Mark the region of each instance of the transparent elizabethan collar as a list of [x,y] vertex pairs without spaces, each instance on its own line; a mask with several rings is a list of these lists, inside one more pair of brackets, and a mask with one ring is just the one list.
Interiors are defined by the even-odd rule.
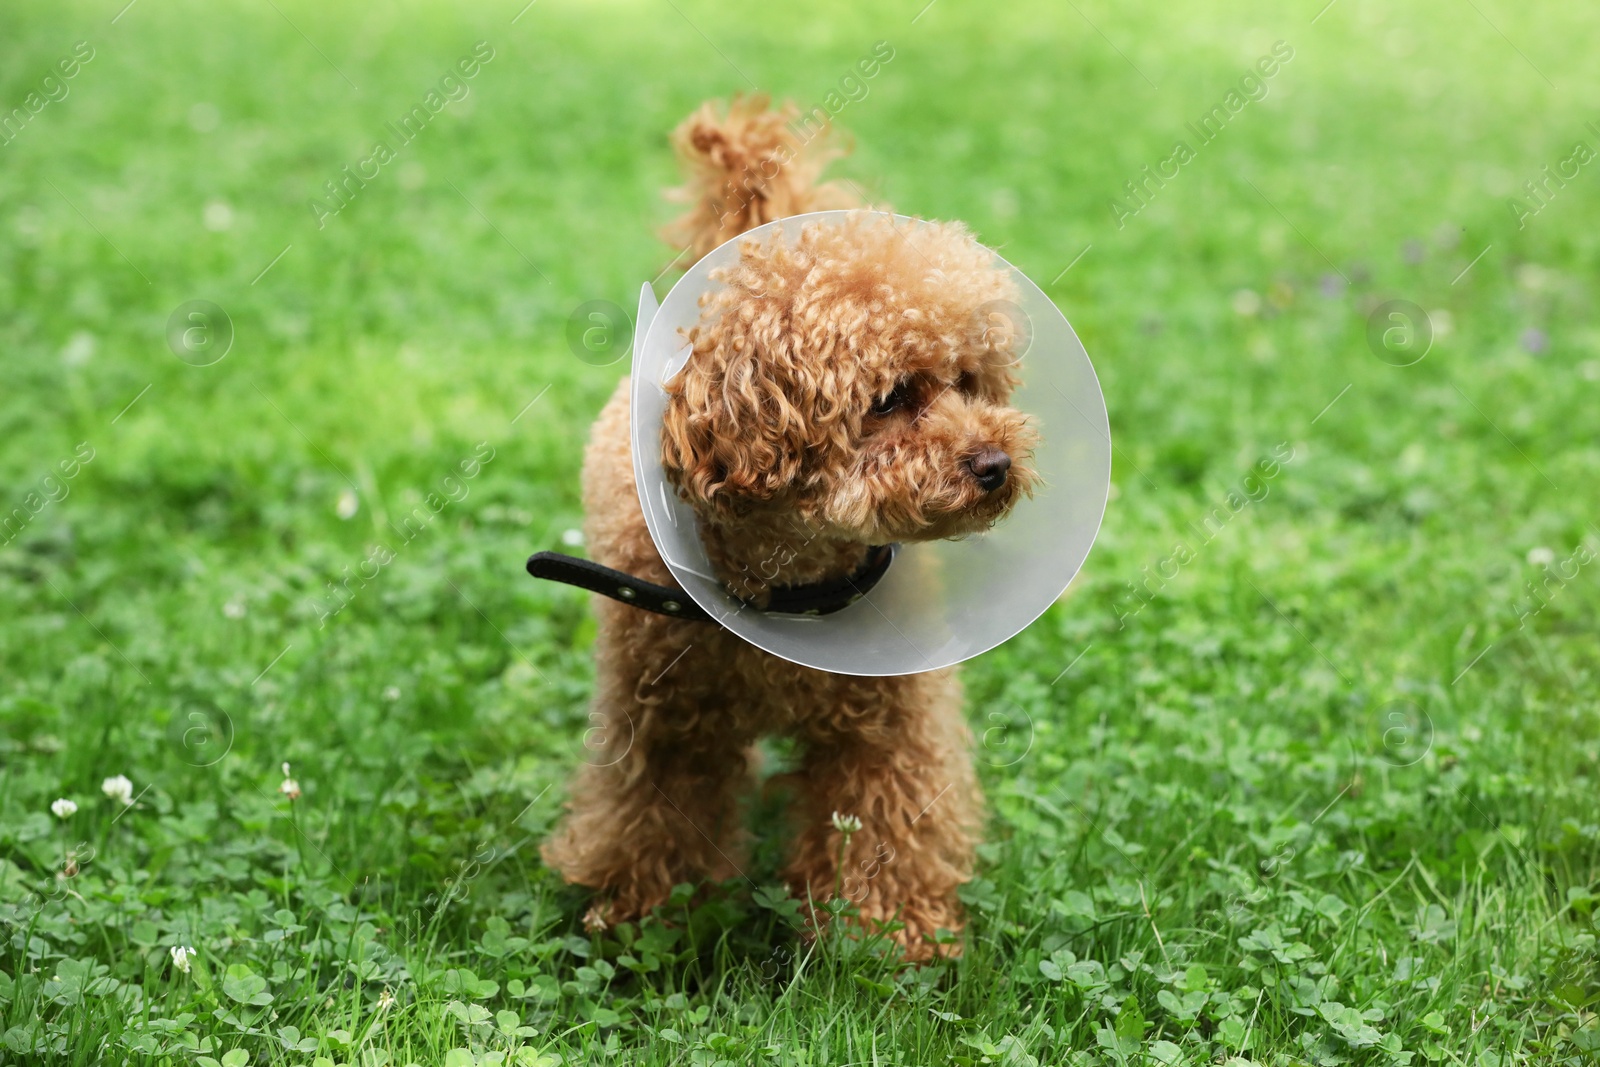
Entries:
[[[829,672],[866,676],[906,675],[947,667],[991,649],[1023,630],[1061,595],[1084,562],[1097,535],[1108,496],[1111,452],[1107,411],[1092,364],[1065,317],[1027,277],[996,255],[995,263],[1011,271],[1021,306],[1004,309],[1021,335],[1017,371],[1024,383],[1010,398],[1040,435],[1031,463],[1040,477],[1032,497],[1019,500],[1010,515],[989,531],[957,540],[901,544],[885,576],[865,597],[832,615],[808,616],[765,613],[743,603],[716,580],[698,532],[696,515],[668,480],[661,463],[661,438],[666,396],[663,386],[681,369],[691,353],[683,332],[697,322],[701,294],[721,287],[710,273],[736,263],[743,240],[765,240],[779,226],[792,245],[806,226],[836,224],[861,211],[827,211],[792,217],[759,227],[717,248],[691,267],[659,305],[648,283],[643,287],[635,336],[632,384],[632,450],[638,491],[651,537],[676,580],[695,601],[734,634],[783,659]],[[893,215],[895,226],[920,227],[919,220]]]

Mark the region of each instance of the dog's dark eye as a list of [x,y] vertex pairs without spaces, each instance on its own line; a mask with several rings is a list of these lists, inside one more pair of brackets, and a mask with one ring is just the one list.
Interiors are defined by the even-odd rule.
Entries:
[[872,413],[879,416],[887,416],[904,406],[911,397],[911,383],[907,381],[902,381],[889,393],[875,402],[872,407]]

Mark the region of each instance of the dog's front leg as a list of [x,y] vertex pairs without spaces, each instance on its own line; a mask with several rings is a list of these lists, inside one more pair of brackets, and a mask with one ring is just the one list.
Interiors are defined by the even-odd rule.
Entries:
[[587,740],[588,761],[575,778],[567,817],[542,847],[543,860],[569,882],[594,887],[601,895],[593,915],[609,924],[635,919],[666,901],[675,883],[725,879],[737,873],[736,856],[740,843],[739,793],[748,784],[747,737],[705,711],[643,704],[617,687],[603,687],[596,701],[596,725]]
[[[863,922],[870,924],[896,919],[906,926],[894,935],[913,960],[960,952],[960,945],[936,946],[930,938],[937,929],[960,930],[963,920],[956,889],[971,877],[973,851],[981,815],[981,798],[971,766],[970,735],[960,713],[960,690],[952,675],[883,679],[882,704],[870,712],[820,716],[807,727],[808,745],[798,779],[801,789],[797,811],[801,823],[786,877],[794,891],[818,901],[841,895],[857,905]],[[840,858],[844,836],[833,814],[848,828],[860,820]]]

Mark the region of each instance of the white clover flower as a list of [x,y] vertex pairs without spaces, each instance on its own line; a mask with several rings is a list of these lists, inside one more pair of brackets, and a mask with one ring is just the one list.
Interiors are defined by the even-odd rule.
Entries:
[[383,991],[379,999],[376,1004],[376,1010],[383,1011],[391,1007],[396,1003],[396,999],[393,995],[390,989],[386,987]]
[[1526,560],[1529,565],[1548,567],[1555,559],[1555,552],[1550,548],[1543,546],[1537,546],[1527,551]]
[[73,333],[59,355],[63,363],[71,368],[85,365],[93,356],[97,347],[97,338],[92,332],[81,330]]
[[76,813],[78,806],[75,802],[67,798],[60,798],[51,803],[51,810],[59,819],[66,819]]
[[561,539],[564,545],[571,547],[577,547],[582,546],[585,542],[585,537],[583,533],[580,529],[570,528],[562,532]]
[[102,783],[102,791],[108,798],[118,802],[125,807],[132,805],[134,799],[131,781],[125,776],[120,774],[115,776],[106,778]]
[[297,781],[290,775],[290,764],[286,761],[281,764],[284,778],[278,790],[292,801],[298,799],[301,795],[301,791]]
[[353,490],[346,489],[339,496],[335,507],[336,515],[342,520],[348,520],[354,517],[359,509],[359,498]]
[[212,200],[204,206],[202,217],[204,227],[213,232],[222,232],[231,228],[234,220],[234,213],[230,205],[221,200]]
[[860,818],[853,815],[842,815],[836,811],[831,816],[831,825],[842,834],[850,835],[859,832],[863,826]]
[[196,950],[191,946],[180,946],[171,947],[170,953],[174,966],[183,973],[189,973],[191,969],[190,958],[196,955]]
[[401,690],[398,686],[390,685],[385,688],[382,693],[382,698],[388,702],[393,702],[399,700],[402,694]]

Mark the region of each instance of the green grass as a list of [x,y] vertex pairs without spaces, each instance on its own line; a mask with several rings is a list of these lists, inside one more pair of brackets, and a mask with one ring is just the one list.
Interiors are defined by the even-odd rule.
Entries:
[[[623,3],[482,5],[134,4],[7,5],[0,17],[0,105],[10,110],[83,38],[96,55],[0,154],[0,512],[40,505],[0,558],[0,1063],[760,1063],[1448,1064],[1593,1063],[1600,1049],[1593,907],[1600,875],[1599,577],[1589,561],[1535,613],[1525,585],[1598,552],[1600,199],[1592,162],[1519,229],[1506,198],[1600,136],[1594,14],[1574,5],[1339,2],[1043,5],[999,12],[952,0],[882,9]],[[907,213],[962,219],[1049,290],[1083,337],[1106,391],[1117,449],[1104,532],[1071,596],[965,674],[991,817],[963,960],[907,971],[867,943],[798,943],[789,902],[740,881],[601,938],[582,930],[585,898],[540,867],[536,852],[582,750],[594,628],[582,594],[528,581],[520,562],[579,524],[578,463],[586,427],[626,364],[593,368],[567,350],[566,317],[584,300],[630,301],[670,258],[652,236],[673,171],[664,133],[699,101],[747,86],[817,103],[882,39],[896,55],[839,117],[859,146],[839,171]],[[482,39],[496,52],[453,104],[321,230],[307,204]],[[1295,50],[1268,88],[1119,230],[1110,202],[1282,38]],[[318,605],[427,494],[456,485],[454,501],[322,627]],[[231,353],[207,368],[180,363],[163,340],[172,309],[192,298],[221,304],[237,331]],[[1420,363],[1391,367],[1367,346],[1367,317],[1388,298],[1428,308],[1436,337]],[[1294,455],[1210,539],[1195,530],[1281,444]],[[122,814],[99,783],[121,773],[140,798]],[[94,454],[68,482],[43,482],[83,442]],[[775,881],[770,842],[746,871],[758,887]],[[483,443],[494,452],[473,478],[446,483]],[[285,760],[303,795],[279,792]]]

